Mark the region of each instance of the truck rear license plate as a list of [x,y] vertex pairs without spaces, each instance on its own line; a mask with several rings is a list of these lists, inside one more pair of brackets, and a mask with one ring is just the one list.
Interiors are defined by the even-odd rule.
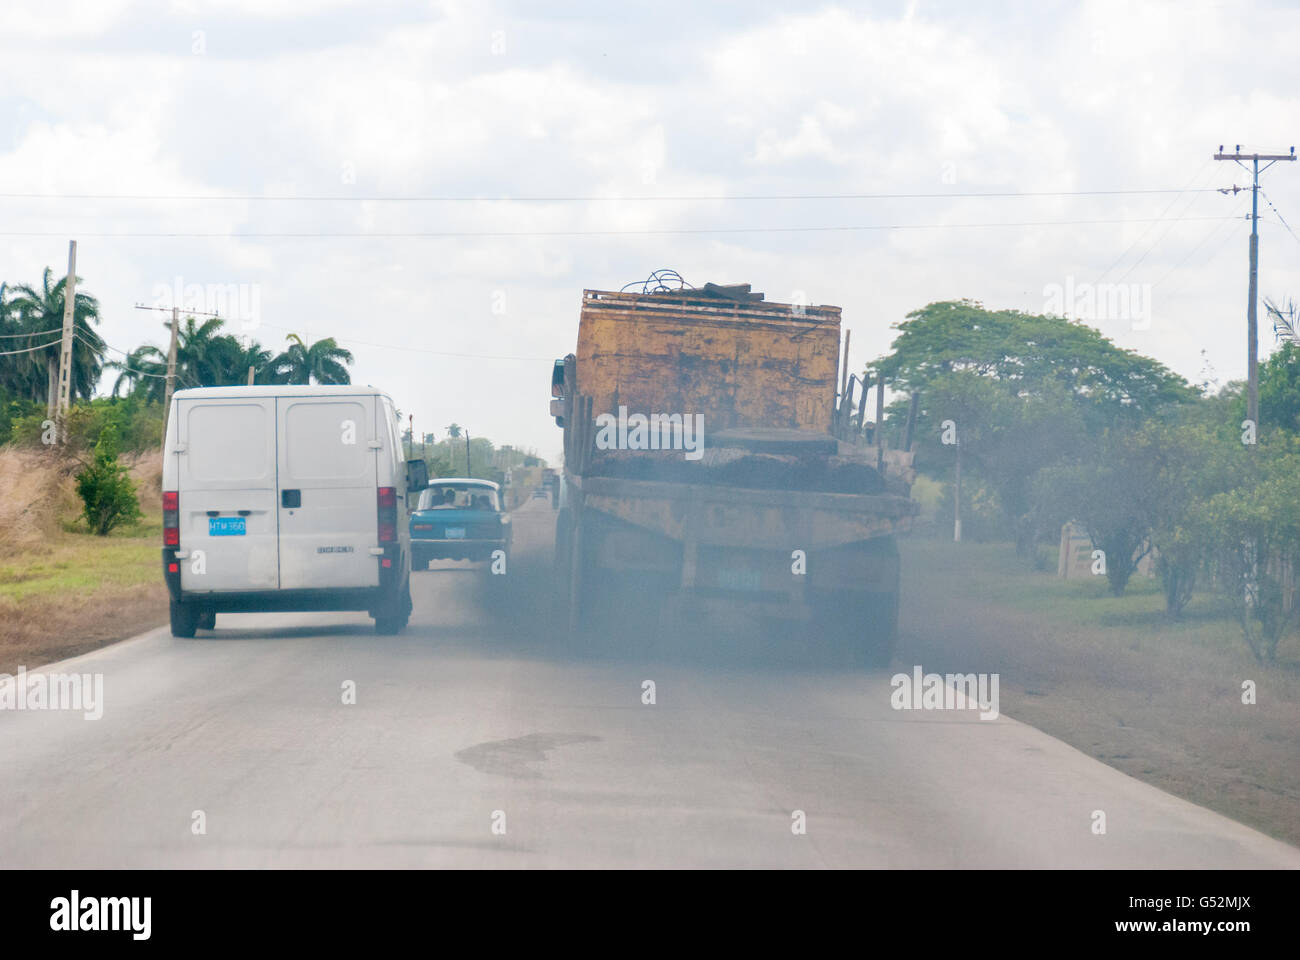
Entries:
[[209,519],[209,536],[246,536],[246,519],[242,517],[215,517]]
[[446,530],[446,539],[464,539],[466,531],[464,527],[448,527]]
[[760,574],[756,571],[746,569],[728,568],[720,568],[718,572],[718,582],[721,589],[755,592],[760,590],[761,582]]

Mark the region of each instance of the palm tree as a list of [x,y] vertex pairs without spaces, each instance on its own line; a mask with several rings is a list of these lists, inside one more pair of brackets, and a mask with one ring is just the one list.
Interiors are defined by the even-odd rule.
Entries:
[[309,346],[296,334],[290,334],[285,338],[291,344],[272,361],[276,382],[307,385],[313,381],[320,384],[350,384],[350,376],[344,365],[353,363],[353,355],[347,350],[338,346],[334,338],[328,337],[317,341]]
[[121,394],[123,385],[127,386],[126,395],[139,395],[150,402],[161,402],[165,392],[166,357],[158,348],[151,345],[144,345],[129,353],[123,360],[106,362],[105,368],[121,371],[114,382],[111,394],[115,399]]
[[194,317],[186,317],[184,324],[179,327],[177,339],[177,388],[222,385],[229,368],[229,349],[219,331],[225,322],[219,318],[211,318],[199,324]]
[[270,350],[264,348],[256,341],[250,340],[246,347],[240,346],[233,358],[235,377],[233,383],[247,383],[247,372],[250,367],[254,369],[254,383],[265,384],[274,383],[274,356]]
[[453,422],[446,427],[449,439],[457,439],[460,437],[462,429],[459,425]]
[[[55,332],[62,330],[66,281],[66,276],[52,284],[52,269],[46,267],[39,290],[27,284],[15,288],[16,294],[9,307],[17,313],[21,332],[29,334],[22,346],[48,345],[42,350],[19,356],[28,358],[28,363],[19,364],[20,389],[33,401],[45,400],[51,409],[56,399],[58,366],[61,347]],[[71,396],[89,400],[101,375],[105,345],[89,324],[100,321],[98,300],[89,294],[77,292],[73,307],[73,325],[74,333],[70,390]],[[42,368],[47,375],[40,376]]]

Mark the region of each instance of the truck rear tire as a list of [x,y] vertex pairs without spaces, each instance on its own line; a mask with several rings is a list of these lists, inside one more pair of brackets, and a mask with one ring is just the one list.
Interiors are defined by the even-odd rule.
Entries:
[[867,668],[883,669],[890,665],[897,645],[899,596],[897,592],[885,594],[871,594],[868,601],[864,636],[858,651],[861,664]]
[[216,615],[216,611],[209,608],[203,608],[199,614],[197,620],[197,625],[198,629],[211,630],[215,629]]
[[171,632],[174,637],[187,639],[194,637],[199,624],[200,611],[197,607],[191,604],[180,603],[173,599],[169,604],[169,611]]

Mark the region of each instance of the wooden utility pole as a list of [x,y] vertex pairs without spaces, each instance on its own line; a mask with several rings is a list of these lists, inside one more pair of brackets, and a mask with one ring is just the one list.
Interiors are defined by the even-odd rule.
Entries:
[[884,448],[883,412],[884,408],[884,388],[883,375],[878,375],[876,383],[876,420],[874,440],[877,451],[877,472],[883,472]]
[[851,405],[851,398],[847,398],[847,393],[849,378],[849,352],[851,337],[851,330],[845,330],[842,370],[841,391],[840,389],[841,402],[840,406],[843,407],[847,401]]
[[[169,309],[171,313],[170,333],[163,416],[163,437],[165,442],[169,417],[171,400],[175,389],[179,322],[179,306],[174,306]],[[218,313],[211,313],[186,310],[187,316],[197,316],[218,317]],[[165,311],[170,308],[147,306],[142,304],[135,304],[136,309]],[[252,369],[250,368],[250,384]]]
[[166,422],[175,385],[178,332],[178,308],[173,305],[165,386],[164,413],[164,423]]
[[470,445],[470,435],[468,431],[465,432],[466,444],[467,466],[466,477],[472,477],[472,467]]
[[961,447],[960,434],[955,438],[956,453],[954,494],[954,542],[961,542],[962,536],[961,506],[962,492],[961,461]]
[[[1247,416],[1258,433],[1259,427],[1258,356],[1257,329],[1258,252],[1258,210],[1259,174],[1275,162],[1296,160],[1295,147],[1291,147],[1288,155],[1243,154],[1238,143],[1233,153],[1225,153],[1221,144],[1214,160],[1230,160],[1252,171],[1252,194],[1251,231],[1249,243],[1248,342],[1248,399]],[[1250,161],[1251,167],[1246,167],[1246,161]],[[1259,165],[1261,161],[1265,162],[1264,168]]]
[[72,374],[72,355],[74,342],[76,281],[76,241],[72,239],[69,243],[69,267],[64,292],[64,306],[60,358],[57,385],[57,403],[55,409],[55,417],[61,438],[66,440],[65,429],[65,420],[70,404],[70,393]]

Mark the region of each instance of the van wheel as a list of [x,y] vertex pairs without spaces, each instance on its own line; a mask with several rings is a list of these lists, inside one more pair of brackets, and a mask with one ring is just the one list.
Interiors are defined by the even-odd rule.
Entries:
[[199,614],[197,620],[197,625],[198,629],[211,630],[215,629],[216,613],[213,609],[203,609]]
[[178,638],[193,638],[198,627],[200,612],[195,606],[171,600],[169,605],[170,623],[172,635]]
[[376,633],[383,635],[395,635],[401,632],[408,625],[413,606],[410,594],[409,578],[402,592],[388,604],[384,611],[374,615]]

